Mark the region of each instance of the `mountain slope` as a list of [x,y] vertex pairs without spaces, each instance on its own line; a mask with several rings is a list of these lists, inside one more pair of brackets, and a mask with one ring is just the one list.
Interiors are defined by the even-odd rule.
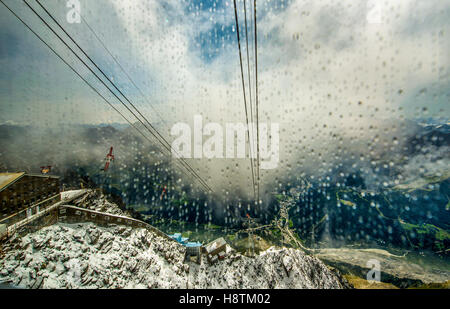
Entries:
[[[23,288],[343,288],[345,284],[341,277],[326,267],[321,261],[298,250],[284,248],[279,250],[272,248],[255,258],[250,258],[234,253],[213,265],[209,265],[204,256],[201,265],[184,262],[185,248],[176,242],[168,240],[147,229],[112,225],[101,227],[89,222],[84,223],[70,224],[60,222],[21,237],[16,236],[3,246],[4,255],[0,262],[0,282]],[[78,207],[83,204],[104,207],[105,201],[104,196],[88,195],[77,202]],[[106,211],[118,214],[118,206],[108,201]]]

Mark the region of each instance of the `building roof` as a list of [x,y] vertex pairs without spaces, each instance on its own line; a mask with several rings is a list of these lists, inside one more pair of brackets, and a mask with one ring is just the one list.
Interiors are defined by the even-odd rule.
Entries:
[[19,179],[24,175],[25,175],[25,172],[20,172],[16,173],[0,173],[0,191],[1,191]]
[[57,176],[49,175],[31,174],[27,174],[24,172],[17,172],[15,173],[0,173],[0,191],[2,191],[12,184],[14,183],[25,175],[34,177],[53,178],[60,178]]

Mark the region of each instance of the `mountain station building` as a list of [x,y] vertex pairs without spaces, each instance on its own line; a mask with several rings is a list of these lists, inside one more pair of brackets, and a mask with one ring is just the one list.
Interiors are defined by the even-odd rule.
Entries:
[[16,173],[0,173],[0,221],[2,221],[10,216],[29,208],[45,208],[45,207],[61,200],[59,177],[47,175],[29,174],[22,172]]

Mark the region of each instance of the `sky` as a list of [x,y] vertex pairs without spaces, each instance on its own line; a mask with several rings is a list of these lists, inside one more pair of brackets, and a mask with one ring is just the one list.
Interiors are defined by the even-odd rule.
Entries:
[[[382,1],[257,1],[258,21],[258,52],[261,105],[276,106],[281,113],[286,113],[286,106],[299,107],[334,108],[321,101],[328,96],[336,102],[364,100],[371,106],[380,106],[379,110],[388,109],[388,114],[401,107],[401,114],[411,117],[448,115],[449,87],[449,45],[450,1],[436,1],[398,0],[388,4]],[[192,105],[195,113],[209,107],[221,109],[221,114],[243,115],[242,89],[239,93],[240,74],[233,5],[233,1],[144,1],[138,0],[80,1],[80,12],[144,93],[144,99],[98,42],[83,22],[69,24],[66,19],[68,11],[65,0],[43,0],[43,4],[88,53],[119,85],[122,90],[151,114],[162,114],[169,119],[183,105]],[[1,24],[0,72],[1,110],[0,122],[41,124],[123,122],[121,118],[110,108],[53,54],[3,6],[0,10]],[[4,1],[41,35],[102,90],[101,86],[46,28],[21,1]],[[381,23],[372,24],[366,20],[372,3],[379,2]],[[250,16],[253,1],[247,1],[250,52],[253,70],[253,30]],[[245,53],[243,1],[237,1],[239,13],[244,61]],[[29,3],[42,13],[35,0]]]
[[[281,166],[288,167],[294,162],[301,165],[303,161],[298,159],[299,152],[321,154],[328,151],[330,140],[335,133],[354,141],[365,141],[381,129],[393,135],[398,128],[393,128],[390,121],[434,117],[448,118],[450,107],[450,0],[398,0],[394,1],[360,0],[289,0],[283,1],[257,0],[258,62],[260,121],[280,123]],[[66,0],[41,0],[43,4],[138,108],[167,136],[171,126],[177,122],[192,123],[194,115],[202,115],[205,122],[245,122],[245,116],[234,15],[233,1],[212,1],[80,0],[80,13],[132,78],[139,90],[135,88],[84,23],[68,23],[66,17],[69,10]],[[71,124],[124,123],[123,119],[83,82],[1,4],[0,12],[0,123],[56,127]],[[4,1],[84,76],[126,116],[133,119],[119,103],[56,38],[21,0]],[[253,100],[255,95],[253,16],[253,1],[247,1],[250,63]],[[237,1],[245,81],[248,87],[243,1]],[[29,0],[30,5],[49,20],[34,0]]]

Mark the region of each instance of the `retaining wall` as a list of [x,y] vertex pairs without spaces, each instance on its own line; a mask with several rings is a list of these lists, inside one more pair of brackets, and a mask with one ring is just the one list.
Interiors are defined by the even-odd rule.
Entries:
[[2,234],[0,232],[0,239],[7,239],[15,233],[24,234],[37,230],[45,226],[49,226],[58,222],[73,223],[92,222],[99,225],[110,226],[111,224],[129,226],[135,228],[145,228],[170,241],[175,241],[163,232],[152,226],[142,221],[133,218],[105,213],[78,207],[66,204],[76,199],[89,192],[83,192],[81,193],[70,198],[70,199],[58,202],[43,209],[37,208],[35,213],[31,215],[31,212],[20,221],[10,225],[0,225],[1,228],[5,227],[6,232]]
[[58,211],[58,221],[68,223],[92,222],[100,225],[107,226],[111,224],[122,225],[129,226],[135,228],[145,228],[155,233],[160,236],[165,238],[169,240],[174,240],[156,228],[142,221],[133,218],[100,212],[95,211],[70,205],[60,205]]

